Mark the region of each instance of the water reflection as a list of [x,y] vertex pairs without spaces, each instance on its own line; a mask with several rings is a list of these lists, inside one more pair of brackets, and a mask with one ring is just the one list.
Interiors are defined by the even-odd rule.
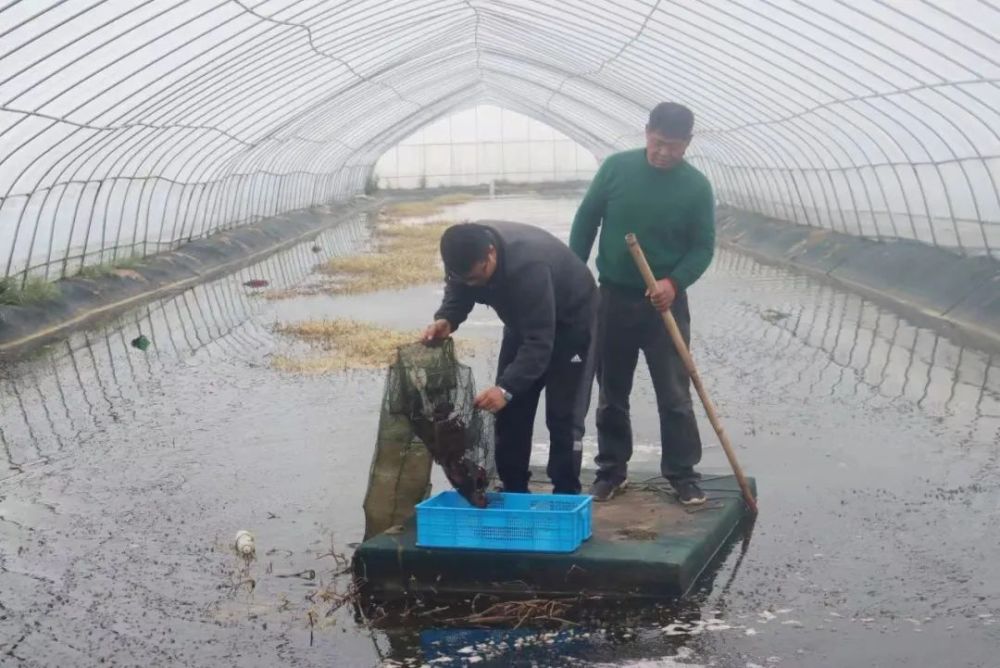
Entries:
[[[274,345],[270,325],[254,317],[266,306],[258,291],[243,286],[251,279],[265,279],[273,290],[297,285],[324,259],[357,251],[369,238],[371,219],[359,213],[310,240],[224,278],[186,290],[177,296],[152,302],[122,316],[101,329],[79,332],[25,360],[0,367],[0,446],[7,475],[22,471],[25,466],[48,461],[66,450],[89,447],[108,423],[133,422],[144,403],[154,397],[159,376],[176,364],[195,365],[240,362],[257,365]],[[145,354],[131,347],[129,341],[143,333],[154,343]]]
[[[747,338],[765,342],[778,356],[780,363],[753,365],[755,373],[765,374],[761,382],[777,395],[841,397],[845,395],[886,400],[905,400],[927,415],[947,421],[951,426],[967,430],[968,441],[989,442],[997,437],[1000,426],[1000,364],[996,355],[960,345],[933,330],[922,328],[860,296],[726,250],[719,251],[708,282],[715,289],[731,289],[738,284],[739,300],[728,303],[721,318],[731,326],[726,333],[734,342]],[[721,361],[726,351],[715,350],[714,355]],[[706,348],[698,354],[713,355],[713,348]]]
[[[257,365],[274,344],[270,326],[253,317],[262,310],[262,300],[242,284],[250,279],[264,279],[277,290],[299,284],[322,259],[354,251],[368,240],[370,221],[361,214],[300,245],[235,274],[136,309],[101,330],[81,332],[29,359],[3,368],[0,377],[0,441],[4,465],[13,473],[33,462],[43,462],[69,448],[86,447],[106,423],[134,420],[138,396],[148,396],[159,375],[175,364],[202,365],[230,359]],[[739,300],[704,298],[713,303],[714,315],[700,314],[695,326],[707,330],[724,329],[727,340],[751,339],[764,342],[780,356],[781,362],[753,369],[776,394],[841,396],[869,391],[885,399],[908,399],[925,412],[965,427],[968,442],[994,439],[1000,424],[1000,367],[995,356],[953,343],[947,337],[914,325],[864,298],[730,251],[720,250],[700,290],[738,294]],[[731,346],[705,345],[696,351],[709,380],[731,370]],[[129,342],[142,332],[155,343],[145,355],[130,347]],[[499,200],[489,213],[501,216],[515,203]]]

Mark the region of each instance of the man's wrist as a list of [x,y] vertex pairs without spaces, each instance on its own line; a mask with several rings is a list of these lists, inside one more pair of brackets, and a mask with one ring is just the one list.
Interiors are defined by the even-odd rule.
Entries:
[[503,387],[498,385],[497,388],[500,390],[504,397],[505,401],[509,403],[513,399],[513,395]]

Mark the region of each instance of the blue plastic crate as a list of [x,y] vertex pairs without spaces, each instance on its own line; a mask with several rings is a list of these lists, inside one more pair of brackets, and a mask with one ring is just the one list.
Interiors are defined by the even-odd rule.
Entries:
[[416,506],[417,546],[492,550],[500,551],[572,552],[591,536],[591,515],[592,497],[588,495],[554,495],[499,493],[488,493],[488,508],[482,509],[473,507],[455,491],[449,490],[440,493]]

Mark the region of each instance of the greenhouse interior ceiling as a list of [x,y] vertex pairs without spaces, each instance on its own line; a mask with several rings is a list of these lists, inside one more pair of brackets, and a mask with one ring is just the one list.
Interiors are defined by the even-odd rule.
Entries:
[[641,144],[648,110],[663,99],[691,106],[698,119],[689,159],[710,177],[720,203],[778,219],[878,239],[912,239],[963,254],[1000,256],[1000,8],[985,0],[852,0],[817,2],[793,0],[21,0],[0,5],[0,276],[57,278],[77,273],[82,265],[168,250],[185,241],[292,210],[341,200],[363,192],[381,155],[431,121],[486,103],[544,122],[597,157]]

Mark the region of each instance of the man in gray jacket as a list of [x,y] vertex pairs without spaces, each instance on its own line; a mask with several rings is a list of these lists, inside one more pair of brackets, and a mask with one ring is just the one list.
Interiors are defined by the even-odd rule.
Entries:
[[544,230],[524,224],[488,221],[482,224],[464,223],[447,228],[439,244],[446,271],[445,296],[433,322],[425,331],[426,342],[447,338],[458,329],[476,303],[491,306],[505,325],[495,385],[476,396],[476,407],[496,413],[496,464],[505,492],[527,492],[533,426],[541,390],[546,389],[546,421],[550,434],[550,451],[547,471],[556,493],[575,494],[580,492],[579,470],[574,457],[574,425],[577,421],[577,397],[586,378],[587,357],[594,332],[599,293],[589,268],[562,242]]

